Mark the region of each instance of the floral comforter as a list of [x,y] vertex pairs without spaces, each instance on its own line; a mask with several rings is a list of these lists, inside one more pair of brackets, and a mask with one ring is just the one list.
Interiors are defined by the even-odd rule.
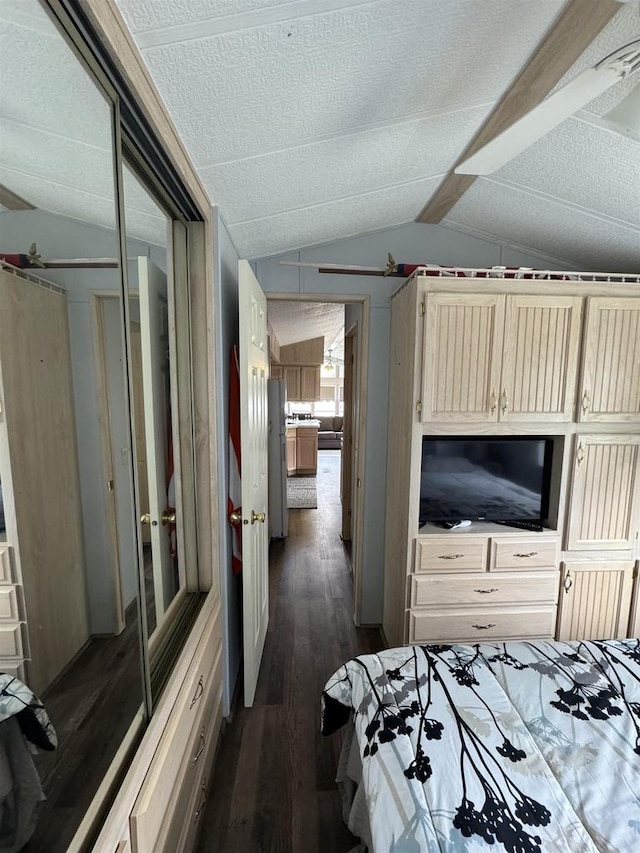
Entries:
[[354,716],[355,733],[362,761],[362,777],[375,853],[508,851],[514,853],[605,851],[623,853],[640,850],[640,640],[565,643],[540,641],[498,644],[409,646],[357,657],[340,668],[327,682],[323,697],[323,733],[330,734]]

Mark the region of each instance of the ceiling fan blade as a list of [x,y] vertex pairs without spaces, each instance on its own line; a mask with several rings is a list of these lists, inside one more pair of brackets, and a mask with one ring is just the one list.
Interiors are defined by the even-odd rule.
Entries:
[[561,123],[563,121],[610,87],[620,79],[620,69],[609,67],[598,67],[585,70],[566,85],[543,101],[536,107],[453,169],[457,174],[486,175],[493,173]]

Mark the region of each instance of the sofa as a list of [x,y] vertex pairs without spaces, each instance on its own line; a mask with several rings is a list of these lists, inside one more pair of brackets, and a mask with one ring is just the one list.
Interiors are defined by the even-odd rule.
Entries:
[[320,423],[318,431],[318,450],[327,449],[341,449],[342,445],[343,431],[343,417],[321,416],[317,418]]

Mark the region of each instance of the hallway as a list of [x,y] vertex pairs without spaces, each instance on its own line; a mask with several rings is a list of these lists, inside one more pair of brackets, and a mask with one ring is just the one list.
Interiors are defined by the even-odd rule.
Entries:
[[340,535],[341,514],[339,473],[340,451],[320,451],[318,461],[318,509],[289,511],[289,538],[272,542],[270,553],[270,621],[254,708],[243,709],[241,697],[228,727],[224,730],[211,784],[198,850],[203,853],[345,853],[357,843],[342,823],[340,798],[334,780],[340,746],[340,734],[325,739],[320,736],[320,700],[323,684],[337,667],[356,654],[376,651],[382,647],[378,629],[355,629],[352,618],[352,579]]

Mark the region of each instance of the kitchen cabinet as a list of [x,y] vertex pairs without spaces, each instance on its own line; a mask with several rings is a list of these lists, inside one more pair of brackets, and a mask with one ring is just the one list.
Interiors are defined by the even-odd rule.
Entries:
[[287,428],[286,433],[286,450],[287,472],[288,475],[295,473],[296,467],[296,428]]
[[270,365],[270,378],[275,379],[284,378],[286,389],[286,400],[292,402],[308,402],[318,400],[320,396],[320,366],[314,365],[301,366],[285,365]]

